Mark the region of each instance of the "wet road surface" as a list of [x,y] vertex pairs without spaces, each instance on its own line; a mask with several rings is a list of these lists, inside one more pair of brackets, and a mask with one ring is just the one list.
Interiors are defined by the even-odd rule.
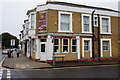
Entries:
[[114,66],[104,66],[88,67],[83,67],[73,68],[59,69],[60,68],[56,69],[46,69],[42,70],[44,69],[38,70],[40,69],[36,70],[10,70],[11,74],[10,72],[11,75],[9,76],[12,78],[118,78],[118,66],[116,65],[112,65]]

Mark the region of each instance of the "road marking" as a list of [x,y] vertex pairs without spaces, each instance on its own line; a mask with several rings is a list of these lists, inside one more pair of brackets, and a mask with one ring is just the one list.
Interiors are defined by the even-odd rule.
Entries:
[[2,67],[2,65],[5,59],[5,58],[1,61],[0,66],[1,69]]
[[2,79],[3,70],[4,69],[0,68],[0,80]]
[[10,69],[7,69],[7,78],[11,78],[11,74]]

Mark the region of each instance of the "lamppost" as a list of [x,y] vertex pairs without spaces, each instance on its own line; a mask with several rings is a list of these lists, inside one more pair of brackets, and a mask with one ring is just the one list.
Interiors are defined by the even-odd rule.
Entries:
[[31,37],[29,37],[30,41],[30,57],[29,57],[31,60]]
[[53,33],[53,41],[52,39],[53,45],[53,66],[55,66],[55,58],[54,47],[54,39],[55,33]]

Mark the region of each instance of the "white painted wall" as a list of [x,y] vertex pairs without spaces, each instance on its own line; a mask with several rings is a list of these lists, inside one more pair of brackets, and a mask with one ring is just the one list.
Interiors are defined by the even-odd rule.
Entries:
[[36,56],[35,54],[36,59],[40,59],[40,41],[37,37],[36,42],[36,49],[37,47],[36,52]]
[[53,54],[53,46],[52,39],[50,35],[48,35],[47,43],[46,47],[47,51],[46,54],[47,52],[47,60],[52,60]]
[[29,29],[28,34],[28,36],[31,36],[35,34],[35,29]]

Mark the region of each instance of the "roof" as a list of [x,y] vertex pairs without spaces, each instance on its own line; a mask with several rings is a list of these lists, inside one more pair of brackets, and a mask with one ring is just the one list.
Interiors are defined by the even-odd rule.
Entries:
[[[49,1],[47,2],[45,3],[47,4],[37,5],[38,6],[44,6],[48,4],[52,4],[65,5],[66,6],[67,5],[68,6],[77,7],[81,8],[80,7],[88,8],[92,8],[101,10],[105,10],[115,12],[119,12],[119,11],[107,8],[100,7],[90,6],[79,4],[70,3],[66,2],[52,1],[51,2]],[[30,10],[28,10],[27,14],[28,16],[30,12],[32,12],[36,11],[36,8]]]
[[26,14],[29,15],[30,12],[32,12],[36,11],[36,8],[30,10],[28,10]]
[[65,2],[54,1],[52,2],[48,2],[45,4],[54,4],[65,5],[75,7],[79,7],[92,8],[96,9],[105,10],[109,11],[118,12],[117,10],[109,9],[107,8],[97,7],[84,5],[71,3]]

